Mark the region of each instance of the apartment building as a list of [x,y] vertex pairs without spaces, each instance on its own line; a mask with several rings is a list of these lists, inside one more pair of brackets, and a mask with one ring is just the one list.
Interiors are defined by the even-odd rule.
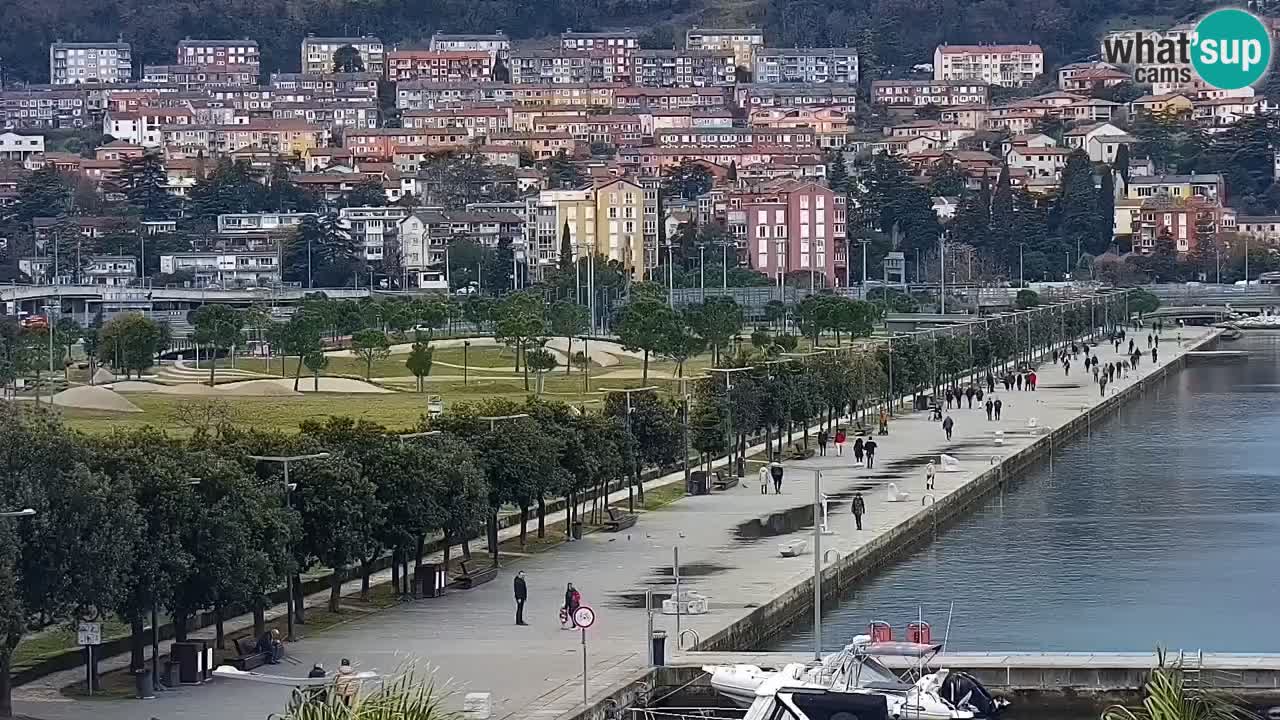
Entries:
[[461,82],[465,81],[484,82],[491,80],[495,59],[494,54],[481,50],[453,50],[443,51],[421,50],[393,50],[387,54],[387,79],[396,82],[419,79],[434,82]]
[[318,37],[309,35],[303,39],[301,46],[301,67],[303,73],[330,73],[334,71],[334,54],[338,49],[349,45],[357,50],[365,71],[380,76],[385,72],[385,52],[383,43],[379,38],[371,36],[351,37]]
[[721,109],[729,106],[730,92],[725,88],[696,87],[686,88],[667,88],[633,87],[631,88],[618,88],[612,92],[612,105],[619,109],[628,111],[641,110],[696,109]]
[[424,150],[437,151],[444,149],[465,147],[471,140],[466,128],[369,128],[346,132],[343,141],[343,147],[352,153],[354,158],[376,158],[384,160],[390,160],[400,146],[415,146]]
[[241,235],[255,233],[286,233],[294,231],[306,217],[315,217],[315,213],[265,213],[247,213],[219,214],[216,219],[216,230],[218,235]]
[[496,247],[502,243],[523,244],[525,240],[525,219],[519,215],[501,211],[446,211],[434,209],[417,209],[399,222],[397,232],[404,269],[409,278],[409,286],[424,289],[446,289],[446,274],[444,269],[449,242],[456,238],[466,238],[487,247]]
[[1107,122],[1100,122],[1075,127],[1064,133],[1063,138],[1067,147],[1073,149],[1083,149],[1089,156],[1091,161],[1101,163],[1113,163],[1120,148],[1137,143],[1136,139],[1123,130]]
[[616,59],[609,51],[596,49],[580,50],[559,48],[547,50],[514,50],[510,56],[510,79],[513,85],[552,84],[614,83],[616,78]]
[[[1183,254],[1193,251],[1200,242],[1212,242],[1218,228],[1223,227],[1225,209],[1216,202],[1201,196],[1171,196],[1162,194],[1143,199],[1137,209],[1127,208],[1131,213],[1130,229],[1132,246],[1135,252],[1146,254],[1153,252],[1161,241],[1166,239],[1172,241],[1176,253]],[[1201,233],[1206,228],[1210,234],[1204,238]]]
[[132,61],[131,44],[122,42],[64,42],[60,40],[50,45],[49,53],[50,83],[54,85],[97,83],[114,84],[132,82]]
[[43,155],[45,148],[45,139],[43,135],[33,134],[29,135],[8,131],[0,133],[0,162],[17,163],[24,164]]
[[758,127],[743,128],[692,128],[654,131],[654,144],[659,148],[690,147],[706,148],[725,147],[754,147],[763,146],[809,150],[817,147],[816,132],[812,127],[784,127],[780,128]]
[[736,66],[748,69],[752,68],[756,49],[765,47],[764,31],[758,27],[742,28],[699,28],[695,26],[686,32],[686,49],[695,50],[731,50],[734,54]]
[[361,249],[361,257],[368,262],[377,262],[382,260],[386,241],[396,237],[398,224],[408,216],[409,208],[397,206],[383,207],[348,207],[339,210],[338,223]]
[[776,278],[791,272],[813,271],[821,274],[828,286],[836,283],[836,248],[842,248],[846,238],[845,215],[845,198],[819,182],[799,180],[776,180],[760,189],[731,195],[726,224],[741,238],[752,268]]
[[221,64],[198,65],[194,64],[176,64],[174,65],[148,65],[143,67],[143,82],[174,85],[183,93],[203,92],[205,89],[216,86],[228,87],[251,86],[257,82],[259,68],[255,65]]
[[458,34],[436,33],[431,37],[429,47],[433,51],[458,51],[471,52],[480,51],[487,52],[497,60],[506,61],[511,45],[510,38],[500,31],[492,34]]
[[192,276],[192,286],[200,288],[222,288],[265,287],[279,284],[281,279],[280,258],[277,250],[208,250],[160,255],[160,272],[169,275],[188,274]]
[[332,129],[341,128],[368,129],[378,127],[380,114],[375,99],[361,99],[336,102],[329,97],[305,102],[274,102],[269,115],[274,119],[291,119],[298,120]]
[[631,80],[634,85],[645,87],[697,87],[734,85],[736,77],[734,56],[732,50],[636,50],[632,55]]
[[484,82],[468,82],[464,81],[455,83],[421,80],[412,80],[396,83],[396,106],[401,110],[430,110],[470,104],[508,104],[514,101],[514,87],[508,83]]
[[503,107],[466,107],[457,109],[441,110],[421,110],[405,111],[401,113],[401,124],[403,128],[424,129],[462,129],[471,137],[483,137],[495,132],[508,132],[512,129],[511,110]]
[[764,109],[751,112],[748,121],[749,126],[753,128],[780,130],[812,130],[820,147],[828,149],[843,148],[847,143],[850,131],[849,116],[841,110],[834,108],[825,108],[815,109],[796,108],[792,109]]
[[1131,176],[1126,189],[1126,197],[1133,199],[1142,199],[1159,196],[1167,196],[1176,198],[1201,197],[1219,204],[1225,204],[1225,184],[1221,175],[1214,173],[1208,174]]
[[163,132],[166,127],[174,127],[194,124],[192,111],[185,108],[144,108],[134,111],[109,111],[104,114],[102,126],[103,133],[117,139],[142,147],[161,147],[164,142]]
[[1020,45],[940,45],[934,51],[934,80],[978,81],[1007,88],[1026,87],[1044,72],[1044,54],[1042,48],[1035,44]]
[[959,105],[988,105],[990,100],[990,88],[987,83],[968,80],[959,81],[931,80],[876,80],[871,83],[871,103],[878,105],[913,108],[931,106],[945,107]]
[[857,51],[852,48],[760,48],[754,52],[753,81],[757,83],[802,83],[817,84],[832,83],[857,85],[859,75],[859,63]]
[[611,67],[610,75],[620,82],[630,82],[632,54],[639,48],[639,34],[629,29],[620,31],[604,32],[581,32],[567,31],[561,35],[561,48],[570,51],[593,51],[604,54],[609,58]]
[[785,83],[783,84],[739,84],[734,91],[735,104],[749,111],[774,108],[781,109],[835,107],[852,117],[856,113],[857,99],[857,88],[834,84],[819,84]]
[[1236,230],[1238,234],[1248,236],[1250,240],[1274,247],[1280,244],[1280,216],[1250,216],[1242,215],[1237,218]]
[[571,245],[578,257],[585,257],[593,252],[622,263],[637,279],[643,276],[646,256],[644,225],[646,210],[645,189],[635,181],[619,178],[580,190],[544,190],[539,193],[533,208],[533,234],[529,248],[531,259],[536,260],[540,273],[558,263],[563,229],[567,226]]
[[354,94],[377,97],[377,85],[380,75],[374,72],[348,73],[316,72],[318,73],[272,73],[269,83],[273,90],[282,91],[307,92],[314,96],[332,96]]
[[198,40],[187,38],[177,43],[176,64],[183,65],[236,65],[252,67],[255,78],[260,70],[260,54],[258,42],[249,39],[231,40]]

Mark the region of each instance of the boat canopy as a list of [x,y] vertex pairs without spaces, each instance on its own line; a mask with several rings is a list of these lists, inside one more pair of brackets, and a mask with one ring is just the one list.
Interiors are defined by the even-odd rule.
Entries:
[[942,648],[941,644],[934,644],[916,643],[901,641],[881,641],[865,643],[855,647],[858,652],[868,655],[876,656],[925,657],[934,655],[940,652]]

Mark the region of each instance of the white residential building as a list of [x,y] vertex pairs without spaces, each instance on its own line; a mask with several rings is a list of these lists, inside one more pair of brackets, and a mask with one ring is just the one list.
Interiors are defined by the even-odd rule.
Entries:
[[510,38],[500,31],[492,34],[458,34],[436,33],[431,37],[429,47],[430,51],[463,51],[470,52],[481,51],[488,52],[496,58],[505,61],[509,54],[511,46]]
[[224,251],[213,250],[205,252],[188,252],[160,256],[160,271],[166,274],[191,273],[193,285],[197,287],[218,287],[225,288],[267,286],[278,284],[280,280],[280,260],[277,251]]
[[0,137],[0,161],[9,162],[17,162],[27,165],[35,156],[44,154],[44,135],[29,135],[12,132],[1,132]]
[[998,86],[1011,88],[1027,86],[1044,72],[1044,52],[1038,44],[1021,45],[940,45],[935,49],[934,62],[934,79],[941,81],[979,81]]
[[1109,163],[1113,162],[1120,147],[1135,143],[1136,139],[1121,129],[1110,123],[1103,122],[1073,128],[1065,133],[1063,139],[1068,148],[1085,150],[1091,161]]
[[222,235],[229,235],[268,232],[282,232],[289,231],[295,228],[307,217],[315,217],[315,213],[247,213],[225,214],[218,215],[216,221],[217,234]]
[[187,38],[177,43],[176,63],[180,65],[228,65],[251,66],[255,75],[260,71],[260,55],[258,42],[250,39],[228,40],[204,40]]
[[383,207],[351,207],[339,209],[338,225],[348,232],[352,239],[358,243],[361,249],[363,259],[370,262],[380,261],[383,257],[385,243],[389,239],[396,237],[398,224],[409,215],[409,208],[396,206]]
[[123,42],[58,42],[51,43],[49,51],[50,83],[56,85],[88,83],[126,83],[132,81],[131,45]]
[[739,68],[753,68],[755,50],[765,46],[763,30],[755,27],[747,28],[699,28],[695,26],[686,32],[686,49],[695,50],[718,50],[727,49],[734,51],[735,63]]
[[758,83],[832,83],[857,85],[859,75],[859,63],[857,51],[852,48],[761,48],[756,49],[754,56],[754,69],[753,82]]
[[301,51],[301,65],[303,74],[330,73],[334,72],[334,54],[339,48],[349,45],[355,48],[359,53],[365,72],[381,75],[385,69],[385,50],[382,41],[378,37],[367,36],[343,38],[339,37],[322,37],[308,36],[302,40]]

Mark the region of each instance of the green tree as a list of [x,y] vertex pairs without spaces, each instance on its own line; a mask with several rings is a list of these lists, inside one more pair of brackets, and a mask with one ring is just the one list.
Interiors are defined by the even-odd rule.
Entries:
[[209,383],[212,387],[215,383],[216,364],[219,352],[234,351],[234,348],[244,343],[243,332],[244,318],[241,312],[227,305],[215,304],[202,305],[190,313],[190,319],[193,329],[192,338],[194,342],[207,347],[210,366]]
[[139,376],[153,365],[155,356],[161,349],[165,333],[159,324],[139,313],[125,313],[116,315],[104,324],[99,333],[98,357],[108,359],[117,370],[124,369],[128,379],[130,372],[136,372]]
[[[541,293],[529,291],[508,295],[499,304],[495,312],[495,322],[494,335],[496,340],[513,347],[516,358],[516,370],[520,369],[525,351],[533,338],[541,335],[545,332],[544,305]],[[529,367],[524,366],[524,390],[529,390],[528,375]]]
[[381,515],[376,486],[362,473],[359,465],[343,455],[334,455],[322,462],[307,462],[299,468],[296,477],[303,478],[295,495],[298,514],[301,521],[301,536],[297,552],[332,570],[328,611],[340,613],[340,590],[348,568],[368,556]]
[[[565,338],[567,342],[566,356],[573,357],[572,343],[575,337],[585,332],[589,321],[586,307],[562,300],[552,304],[547,313],[548,325],[548,330],[552,335]],[[566,376],[571,368],[566,363]]]
[[75,319],[68,317],[61,317],[56,322],[53,329],[55,342],[61,348],[60,363],[64,369],[64,375],[69,364],[72,360],[72,349],[84,336],[85,330]]
[[320,374],[329,365],[329,359],[327,354],[321,350],[313,350],[302,356],[302,362],[313,375],[313,392],[319,392],[318,381]]
[[174,206],[174,197],[167,191],[168,179],[162,156],[157,152],[148,152],[139,157],[124,159],[117,184],[128,200],[129,204],[139,209],[144,219],[162,219],[167,217]]
[[826,179],[829,187],[838,194],[848,193],[850,179],[842,151],[837,149],[830,152],[827,159],[828,170]]
[[373,328],[367,328],[354,333],[351,338],[351,352],[363,360],[366,366],[366,381],[372,380],[372,364],[376,361],[390,357],[390,344],[385,333],[381,329]]
[[322,287],[339,287],[347,283],[358,268],[359,262],[357,244],[348,232],[340,226],[336,215],[330,214],[319,218],[310,216],[303,218],[284,247],[283,260],[284,275],[288,280],[302,283],[309,289],[317,284]]
[[1070,248],[1073,252],[1077,246],[1098,255],[1106,248],[1099,247],[1098,236],[1099,217],[1098,194],[1095,188],[1091,162],[1083,150],[1077,149],[1070,154],[1062,172],[1061,189],[1055,208],[1058,220],[1057,229],[1064,248]]
[[304,303],[304,306],[294,313],[287,322],[282,325],[276,339],[283,358],[292,355],[298,357],[294,379],[294,391],[297,392],[302,368],[306,357],[321,352],[323,348],[322,339],[322,310],[314,304],[308,305]]
[[558,364],[554,355],[542,347],[537,347],[526,352],[525,363],[526,369],[534,371],[536,378],[536,396],[541,398],[544,386],[544,378],[547,372],[554,370]]
[[1248,720],[1255,716],[1224,694],[1205,690],[1187,683],[1183,670],[1178,666],[1165,666],[1163,650],[1157,650],[1160,665],[1152,670],[1144,686],[1142,706],[1134,709],[1117,705],[1106,708],[1102,714],[1102,720]]
[[587,180],[580,169],[564,151],[560,150],[546,162],[546,171],[548,179],[548,188],[553,189],[575,189],[582,186]]
[[381,182],[371,178],[366,178],[355,185],[340,198],[339,204],[343,207],[382,207],[388,205],[389,201]]
[[432,369],[434,348],[430,345],[429,341],[419,340],[414,342],[413,346],[406,360],[406,366],[415,377],[417,382],[417,389],[419,393],[423,392],[424,378],[428,376]]
[[1015,298],[1015,305],[1018,310],[1025,310],[1039,306],[1041,301],[1038,293],[1030,289],[1025,288],[1018,291]]
[[363,59],[359,50],[350,44],[346,44],[336,49],[333,55],[333,72],[338,73],[361,73],[365,72],[365,67]]
[[731,297],[710,297],[702,304],[689,308],[685,314],[688,326],[712,348],[713,362],[719,363],[722,350],[728,347],[736,338],[743,326],[743,316],[741,308]]
[[574,268],[576,255],[573,250],[572,240],[568,221],[563,224],[560,244],[559,257],[559,269],[563,272],[571,272]]
[[692,200],[710,191],[715,178],[705,165],[692,160],[682,160],[679,164],[668,168],[663,172],[662,183],[662,192],[668,195],[678,196],[687,200]]
[[650,355],[661,350],[664,346],[664,342],[683,324],[679,316],[664,302],[652,296],[643,295],[634,299],[620,310],[614,329],[624,349],[635,352],[643,352],[642,383],[647,383],[647,375]]

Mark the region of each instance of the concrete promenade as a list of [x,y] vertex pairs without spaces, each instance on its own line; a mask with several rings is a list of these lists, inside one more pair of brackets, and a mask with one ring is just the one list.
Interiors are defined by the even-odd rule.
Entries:
[[[591,535],[582,541],[507,563],[497,580],[470,591],[453,591],[441,598],[414,602],[358,619],[292,645],[289,653],[301,663],[273,668],[281,674],[303,676],[315,661],[333,671],[341,657],[350,657],[362,669],[390,671],[407,657],[429,662],[457,690],[492,692],[496,718],[555,718],[582,708],[580,634],[560,628],[556,617],[567,581],[575,584],[598,617],[589,633],[590,692],[593,696],[639,675],[648,664],[644,591],[670,592],[673,548],[680,547],[683,588],[709,596],[711,610],[707,615],[683,618],[683,627],[707,639],[811,578],[813,557],[780,558],[777,544],[793,537],[810,538],[810,529],[770,531],[768,518],[810,506],[813,490],[808,472],[789,472],[781,495],[762,495],[754,479],[724,493],[686,498],[643,516],[630,532]],[[981,408],[954,410],[954,439],[948,443],[940,426],[920,412],[892,421],[889,436],[880,438],[875,470],[855,467],[849,450],[803,463],[823,472],[823,492],[841,499],[832,504],[832,530],[822,544],[847,556],[928,509],[921,506],[926,462],[944,452],[960,459],[959,472],[938,472],[934,493],[940,501],[991,467],[991,456],[1009,457],[1040,437],[1026,431],[1029,417],[1050,428],[1064,425],[1101,400],[1098,389],[1077,359],[1066,377],[1060,367],[1046,363],[1039,372],[1039,391],[995,391],[1004,404],[1002,422],[988,422]],[[75,671],[16,691],[15,710],[40,718],[232,720],[257,719],[284,708],[288,689],[223,680],[165,695],[155,701],[71,701],[50,692],[54,685],[80,677]],[[1177,347],[1176,330],[1166,330],[1158,352],[1163,367],[1214,331],[1207,328],[1186,328],[1184,348]],[[531,595],[525,614],[530,627],[514,627],[511,579],[515,570],[525,570]],[[855,531],[847,500],[853,489],[863,489],[867,510],[863,531]],[[883,485],[891,481],[913,496],[910,502],[887,503]],[[1154,370],[1148,351],[1140,370],[1115,384],[1121,391]],[[657,625],[676,643],[674,616],[657,616]],[[1103,362],[1119,359],[1105,344],[1097,349]],[[1005,444],[997,447],[992,436],[997,428],[1006,432]],[[678,474],[648,484],[680,481]]]

